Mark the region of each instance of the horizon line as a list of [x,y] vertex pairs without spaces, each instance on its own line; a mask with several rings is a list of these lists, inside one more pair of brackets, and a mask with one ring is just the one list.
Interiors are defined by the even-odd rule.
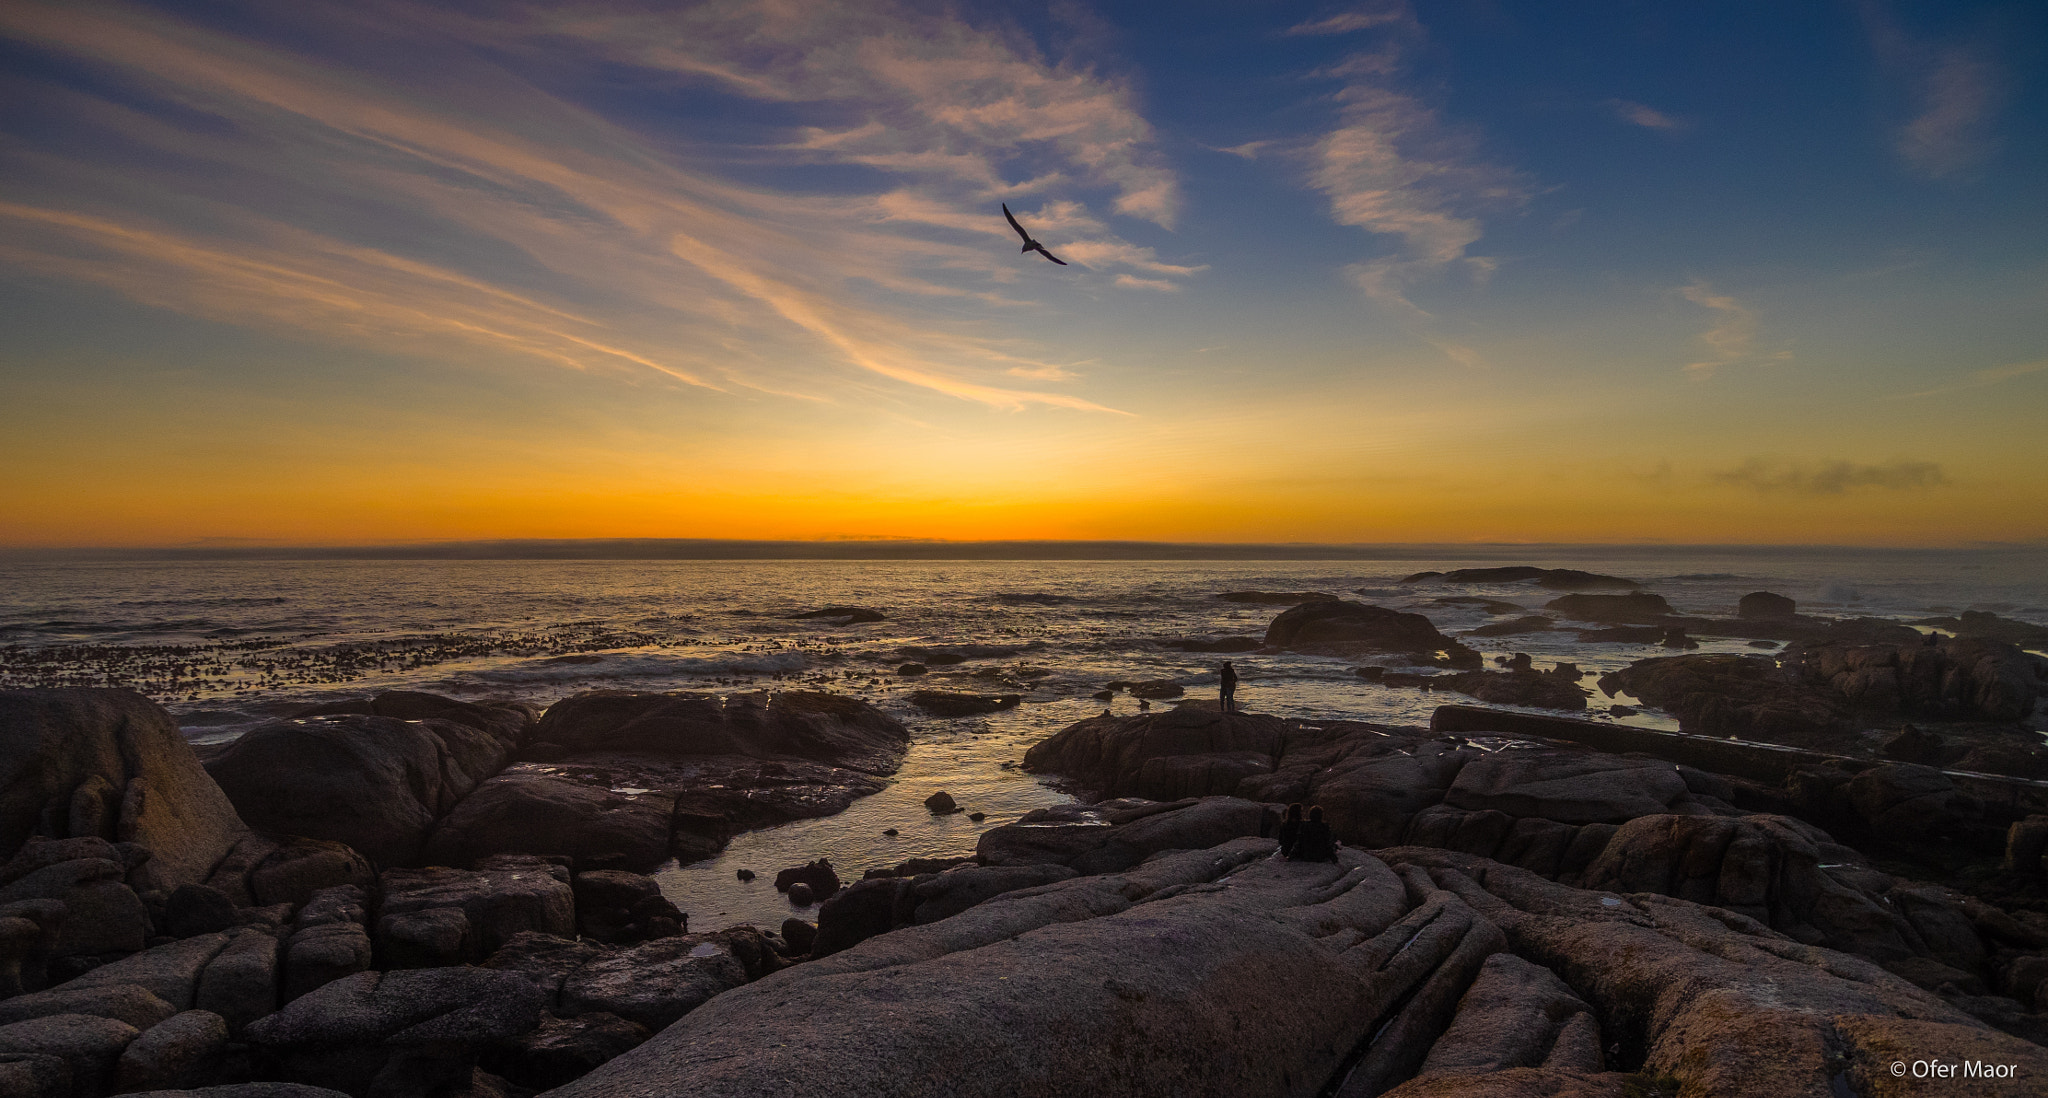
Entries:
[[2031,552],[2048,551],[2044,543],[1977,543],[1948,546],[1871,546],[1815,544],[1588,542],[1391,542],[1383,543],[1146,541],[1130,539],[1011,539],[955,540],[930,538],[720,539],[712,538],[508,538],[346,545],[243,545],[0,547],[0,562],[132,562],[198,560],[1180,560],[1367,560],[1492,559],[1515,556],[1657,557],[1690,554],[1727,555],[1842,555]]

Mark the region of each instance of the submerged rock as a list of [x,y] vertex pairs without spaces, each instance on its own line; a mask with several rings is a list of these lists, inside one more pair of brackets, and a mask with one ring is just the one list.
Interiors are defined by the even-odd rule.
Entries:
[[1023,700],[1020,694],[980,695],[932,690],[918,690],[910,696],[911,703],[931,714],[942,717],[961,717],[981,715],[1017,706]]
[[1497,567],[1458,569],[1447,572],[1421,572],[1405,577],[1403,583],[1439,582],[1444,583],[1513,583],[1534,580],[1537,586],[1562,590],[1634,589],[1640,585],[1636,581],[1571,569],[1550,569],[1531,566],[1505,566]]

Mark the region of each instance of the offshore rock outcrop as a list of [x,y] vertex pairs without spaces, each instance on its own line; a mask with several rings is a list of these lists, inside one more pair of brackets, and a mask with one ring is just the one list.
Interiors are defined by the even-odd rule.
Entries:
[[2014,723],[2028,717],[2048,693],[2048,660],[2002,642],[1972,638],[1938,638],[1933,644],[1919,638],[1910,643],[1854,644],[1835,642],[1796,645],[1777,657],[1706,654],[1648,659],[1602,677],[1599,684],[1609,695],[1624,691],[1676,715],[1684,731],[1802,745],[1821,744],[1853,717],[1908,717]]
[[1479,654],[1438,631],[1426,616],[1345,600],[1328,600],[1301,604],[1279,614],[1270,624],[1265,635],[1266,645],[1309,654],[1351,657],[1374,653],[1408,654],[1421,663],[1438,663],[1454,667],[1477,667]]

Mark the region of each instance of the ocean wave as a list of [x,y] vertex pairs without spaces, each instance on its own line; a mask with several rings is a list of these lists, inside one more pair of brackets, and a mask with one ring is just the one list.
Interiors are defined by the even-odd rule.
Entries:
[[24,633],[68,634],[87,634],[92,635],[117,633],[184,632],[207,628],[213,624],[209,619],[162,620],[146,622],[97,622],[57,620],[0,624],[0,635]]
[[169,606],[222,607],[283,605],[291,600],[283,596],[261,597],[227,596],[191,597],[124,600],[112,603],[117,606],[138,607]]
[[469,672],[463,677],[490,682],[510,684],[562,683],[605,678],[714,677],[723,676],[779,674],[803,670],[809,666],[809,658],[802,652],[787,651],[771,653],[737,653],[721,656],[699,657],[646,653],[583,654],[528,660],[505,667]]

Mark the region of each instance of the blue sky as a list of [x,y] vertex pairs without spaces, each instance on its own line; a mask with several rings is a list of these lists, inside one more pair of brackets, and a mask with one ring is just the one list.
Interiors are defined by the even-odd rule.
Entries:
[[[0,486],[11,545],[380,541],[482,536],[1097,537],[1267,541],[1532,540],[1944,544],[2048,538],[2041,415],[2048,407],[2048,12],[2036,4],[846,4],[782,1],[691,4],[11,4],[0,15],[0,397],[14,412]],[[1018,254],[1001,202],[1071,266]]]

